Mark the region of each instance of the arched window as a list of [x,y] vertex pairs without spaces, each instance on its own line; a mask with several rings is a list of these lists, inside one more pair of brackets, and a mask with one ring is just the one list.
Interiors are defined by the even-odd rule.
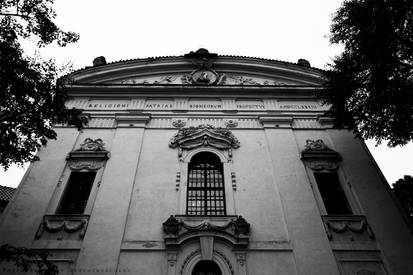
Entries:
[[209,152],[202,152],[193,156],[189,164],[188,171],[187,205],[187,215],[203,216],[226,215],[224,180],[223,177],[223,166],[218,156]]
[[193,270],[192,275],[220,275],[222,274],[220,269],[216,263],[212,261],[199,261],[201,262],[197,263]]

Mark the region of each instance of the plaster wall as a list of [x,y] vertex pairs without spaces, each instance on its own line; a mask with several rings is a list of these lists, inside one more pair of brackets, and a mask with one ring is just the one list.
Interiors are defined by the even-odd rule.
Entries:
[[38,155],[42,161],[32,163],[26,173],[12,200],[0,218],[0,240],[9,242],[17,246],[30,246],[43,216],[47,212],[48,205],[57,185],[66,164],[65,158],[68,152],[71,151],[79,133],[75,130],[66,128],[59,131],[59,138],[56,140],[50,140],[45,148],[40,149]]
[[[398,274],[411,274],[411,267],[408,263],[409,255],[413,255],[411,235],[388,189],[361,142],[348,132],[333,130],[233,129],[233,133],[241,141],[241,147],[233,151],[233,159],[226,167],[236,174],[236,190],[226,188],[226,196],[233,196],[235,214],[244,216],[252,225],[249,249],[246,264],[248,274],[270,274],[276,270],[285,274],[339,274],[338,266],[323,225],[308,175],[300,156],[307,139],[322,139],[331,148],[340,153],[343,159],[340,165],[346,184],[350,185],[360,213],[365,215],[377,237],[377,242],[383,254],[384,270],[396,270]],[[181,197],[187,195],[175,186],[176,173],[187,164],[179,160],[176,149],[168,148],[169,139],[176,133],[177,129],[147,129],[139,128],[86,129],[81,132],[66,128],[58,128],[58,141],[50,141],[47,147],[38,152],[42,161],[32,164],[19,188],[18,194],[2,216],[1,237],[18,246],[30,246],[44,214],[56,211],[50,208],[50,202],[54,200],[58,181],[65,170],[67,153],[79,147],[85,138],[102,138],[111,156],[105,166],[85,237],[71,257],[77,274],[85,274],[91,269],[108,270],[107,274],[115,274],[117,269],[134,269],[143,274],[164,274],[168,268],[163,240],[162,224],[169,215],[182,214]],[[54,247],[63,250],[71,248],[71,243],[49,241],[45,247]],[[186,184],[186,175],[182,175],[181,183]],[[384,206],[377,212],[377,204]],[[349,268],[347,262],[343,269]]]

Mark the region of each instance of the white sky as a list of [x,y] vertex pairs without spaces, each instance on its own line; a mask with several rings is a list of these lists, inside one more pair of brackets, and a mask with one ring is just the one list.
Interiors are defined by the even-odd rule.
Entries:
[[[56,22],[62,29],[75,31],[80,34],[80,41],[64,48],[49,46],[39,53],[46,58],[54,57],[58,64],[73,63],[73,68],[78,69],[92,65],[93,58],[103,55],[108,62],[128,59],[158,56],[181,55],[202,47],[206,48],[211,52],[223,55],[237,55],[259,57],[295,62],[300,58],[306,58],[314,67],[323,68],[341,50],[340,46],[330,45],[328,38],[332,14],[340,5],[341,0],[290,0],[286,1],[262,0],[249,1],[233,0],[218,1],[214,0],[207,1],[181,0],[172,1],[164,0],[115,1],[99,0],[56,0],[54,7],[57,14]],[[413,154],[413,142],[402,148],[388,148],[385,144],[375,148],[375,142],[366,142],[389,183],[393,183],[404,175],[413,175],[413,165],[411,161]],[[6,172],[0,171],[0,185],[17,186],[25,170],[14,166]],[[25,43],[25,48],[29,50],[31,45]]]

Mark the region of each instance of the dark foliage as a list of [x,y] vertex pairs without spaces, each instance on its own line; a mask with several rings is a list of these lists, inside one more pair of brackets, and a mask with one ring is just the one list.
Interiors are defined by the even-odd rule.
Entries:
[[413,225],[413,176],[409,176],[405,175],[403,179],[400,179],[395,182],[392,186],[393,187],[393,191],[396,196],[405,210]]
[[335,14],[331,28],[330,42],[344,45],[344,52],[334,59],[330,69],[327,73],[328,82],[326,92],[322,96],[325,101],[332,105],[329,115],[335,118],[337,127],[350,127],[365,139],[374,138],[379,143],[383,140],[387,140],[389,146],[403,145],[413,139],[413,1],[352,1],[345,1]]
[[56,265],[55,265],[47,259],[48,254],[34,251],[30,249],[24,248],[20,248],[14,247],[6,244],[1,246],[0,247],[0,264],[4,262],[10,262],[17,266],[20,270],[25,272],[32,271],[36,272],[41,275],[58,275],[58,269]]
[[58,71],[53,61],[26,57],[23,52],[20,43],[21,39],[37,39],[39,48],[55,42],[61,46],[77,41],[79,36],[75,33],[62,31],[52,21],[55,15],[51,7],[53,0],[34,0],[14,1],[6,0],[0,2],[0,148],[0,165],[7,169],[11,163],[21,164],[25,162],[39,160],[35,153],[41,146],[46,144],[48,139],[56,139],[56,134],[51,127],[55,123],[68,123],[79,128],[83,126],[83,121],[79,118],[80,110],[66,108],[64,104],[66,97],[64,90],[57,87],[56,82]]

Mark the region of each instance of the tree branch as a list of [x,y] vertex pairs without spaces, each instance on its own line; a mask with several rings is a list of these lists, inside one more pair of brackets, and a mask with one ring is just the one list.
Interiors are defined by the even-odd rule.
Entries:
[[28,15],[24,15],[17,13],[0,13],[0,15],[5,16],[12,16],[19,17],[27,19],[32,19],[35,18]]

